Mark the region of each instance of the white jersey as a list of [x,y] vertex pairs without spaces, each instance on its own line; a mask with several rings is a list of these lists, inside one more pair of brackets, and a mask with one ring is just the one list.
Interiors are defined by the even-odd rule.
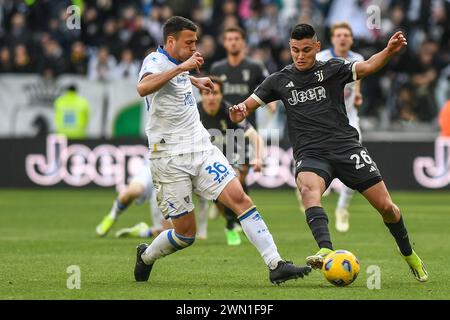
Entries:
[[[201,123],[196,101],[193,92],[192,84],[189,78],[189,72],[183,72],[170,80],[160,89],[152,94],[145,97],[146,107],[150,114],[146,127],[146,132],[150,149],[150,158],[159,158],[188,153],[208,150],[213,147],[210,141],[210,136],[208,132]],[[166,51],[160,46],[156,52],[150,53],[144,60],[139,75],[139,80],[147,73],[161,73],[175,68],[180,62],[170,57]]]
[[[356,81],[349,83],[345,86],[344,91],[344,96],[346,109],[349,120],[350,125],[351,125],[359,130],[359,124],[358,109],[354,106],[355,92],[355,87]],[[338,58],[332,48],[319,52],[316,56],[316,59],[320,61],[327,61],[333,58]],[[364,61],[363,56],[359,54],[352,51],[349,51],[347,58],[343,59],[349,62],[360,61]]]

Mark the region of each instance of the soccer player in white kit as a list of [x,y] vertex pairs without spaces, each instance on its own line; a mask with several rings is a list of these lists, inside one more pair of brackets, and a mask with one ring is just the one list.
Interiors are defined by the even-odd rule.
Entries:
[[[349,62],[360,61],[364,61],[364,56],[350,50],[353,43],[353,37],[352,30],[349,24],[345,22],[335,23],[331,28],[331,36],[332,48],[323,50],[316,55],[316,59],[322,61],[327,61],[333,58],[341,58]],[[350,125],[354,127],[358,131],[361,143],[362,139],[357,108],[362,104],[362,96],[360,90],[360,80],[355,81],[347,84],[344,89],[344,95],[346,110]],[[335,211],[335,226],[337,231],[346,233],[349,229],[349,213],[348,208],[354,193],[353,190],[343,185],[340,191],[337,207]]]
[[164,44],[146,57],[141,68],[137,90],[140,96],[144,98],[150,112],[146,130],[150,151],[150,166],[157,195],[158,204],[166,219],[171,218],[174,228],[162,232],[149,244],[138,244],[134,275],[136,281],[147,281],[156,260],[192,245],[195,239],[196,229],[192,193],[194,192],[209,200],[218,200],[235,212],[248,239],[258,250],[269,269],[269,278],[272,283],[279,283],[306,275],[311,271],[310,267],[298,267],[282,259],[266,224],[250,198],[245,194],[228,161],[218,148],[212,145],[208,131],[201,124],[196,102],[192,90],[192,84],[201,90],[213,90],[213,84],[209,78],[194,78],[189,75],[189,71],[201,69],[204,61],[200,53],[196,51],[197,27],[192,21],[183,17],[175,16],[166,21],[163,27]]

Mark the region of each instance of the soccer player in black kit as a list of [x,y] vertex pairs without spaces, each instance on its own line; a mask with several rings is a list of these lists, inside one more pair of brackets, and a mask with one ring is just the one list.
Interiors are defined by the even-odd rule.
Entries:
[[[211,67],[210,74],[214,76],[218,76],[223,82],[223,92],[224,100],[232,104],[237,104],[247,98],[255,89],[269,74],[263,63],[252,59],[246,56],[246,50],[245,33],[240,27],[230,27],[225,30],[223,38],[223,44],[228,56],[224,59],[214,63]],[[245,180],[250,167],[248,163],[241,166],[241,173],[239,179],[246,193],[248,193],[248,188],[246,185]],[[250,114],[247,120],[256,130],[258,129],[255,114]],[[268,105],[268,106],[273,113],[277,107],[274,102]]]
[[[243,165],[248,164],[252,158],[253,169],[256,173],[262,170],[262,154],[263,140],[251,124],[245,120],[238,124],[232,122],[229,116],[229,109],[232,105],[223,99],[223,83],[219,77],[211,76],[210,78],[215,88],[211,91],[201,90],[202,101],[198,103],[198,108],[201,122],[211,135],[212,143],[220,149],[228,159],[230,163],[234,168],[239,180],[243,171]],[[232,210],[217,203],[226,220],[226,226],[225,231],[228,245],[234,246],[241,244],[241,239],[237,230],[235,215]],[[245,142],[248,139],[253,149],[249,150],[249,144]],[[206,227],[206,220],[202,219],[205,224]],[[201,201],[207,201],[202,199]]]
[[316,61],[316,55],[320,50],[320,43],[312,26],[305,24],[299,24],[291,31],[290,48],[293,64],[269,76],[244,102],[230,108],[230,118],[235,122],[239,122],[257,109],[260,105],[281,99],[286,109],[289,134],[293,146],[296,169],[296,182],[302,196],[307,222],[320,249],[315,255],[307,257],[307,263],[314,268],[321,268],[325,256],[333,250],[328,224],[328,218],[321,204],[321,197],[334,177],[338,178],[350,188],[358,190],[381,215],[385,224],[394,238],[402,255],[408,264],[415,278],[420,282],[428,281],[428,274],[422,261],[412,248],[407,233],[400,210],[393,202],[375,163],[358,140],[360,134],[349,124],[344,103],[344,87],[346,83],[360,79],[376,72],[388,63],[391,58],[408,44],[402,32],[395,33],[390,39],[385,49],[374,55],[366,61],[349,63],[343,60],[333,59],[326,62]]

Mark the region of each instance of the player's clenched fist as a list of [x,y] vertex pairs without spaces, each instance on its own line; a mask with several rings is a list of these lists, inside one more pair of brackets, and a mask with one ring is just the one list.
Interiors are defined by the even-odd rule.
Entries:
[[204,60],[201,54],[202,53],[200,53],[196,51],[191,57],[180,65],[181,69],[184,71],[196,70],[199,71],[199,70],[202,66],[204,64]]
[[247,114],[247,109],[245,104],[244,103],[240,103],[237,105],[233,105],[235,106],[230,107],[229,112],[230,118],[233,122],[237,123],[240,122],[246,118]]

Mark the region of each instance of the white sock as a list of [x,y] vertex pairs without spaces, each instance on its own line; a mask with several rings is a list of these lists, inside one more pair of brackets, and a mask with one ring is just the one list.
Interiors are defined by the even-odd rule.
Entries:
[[354,192],[355,191],[351,189],[344,185],[341,190],[340,193],[337,206],[338,209],[347,209],[353,196]]
[[200,237],[205,237],[207,236],[207,232],[208,214],[209,201],[201,197],[199,197],[198,208],[196,217],[197,219],[197,235],[202,236]]
[[144,238],[148,238],[152,237],[153,233],[154,233],[151,227],[148,228],[144,230],[141,230],[139,233],[139,237]]
[[185,237],[178,234],[173,229],[169,229],[162,232],[154,239],[150,245],[141,256],[143,260],[147,265],[151,265],[158,259],[190,246],[194,242],[195,238]]
[[120,199],[115,199],[113,206],[109,214],[110,215],[112,219],[116,220],[121,213],[128,207],[128,204],[123,204],[118,200]]
[[273,239],[272,235],[270,233],[268,228],[263,219],[255,207],[253,207],[241,214],[238,218],[245,233],[247,237],[250,241],[257,249],[261,255],[265,262],[267,266],[271,269],[275,269],[279,263],[282,259],[278,251]]

